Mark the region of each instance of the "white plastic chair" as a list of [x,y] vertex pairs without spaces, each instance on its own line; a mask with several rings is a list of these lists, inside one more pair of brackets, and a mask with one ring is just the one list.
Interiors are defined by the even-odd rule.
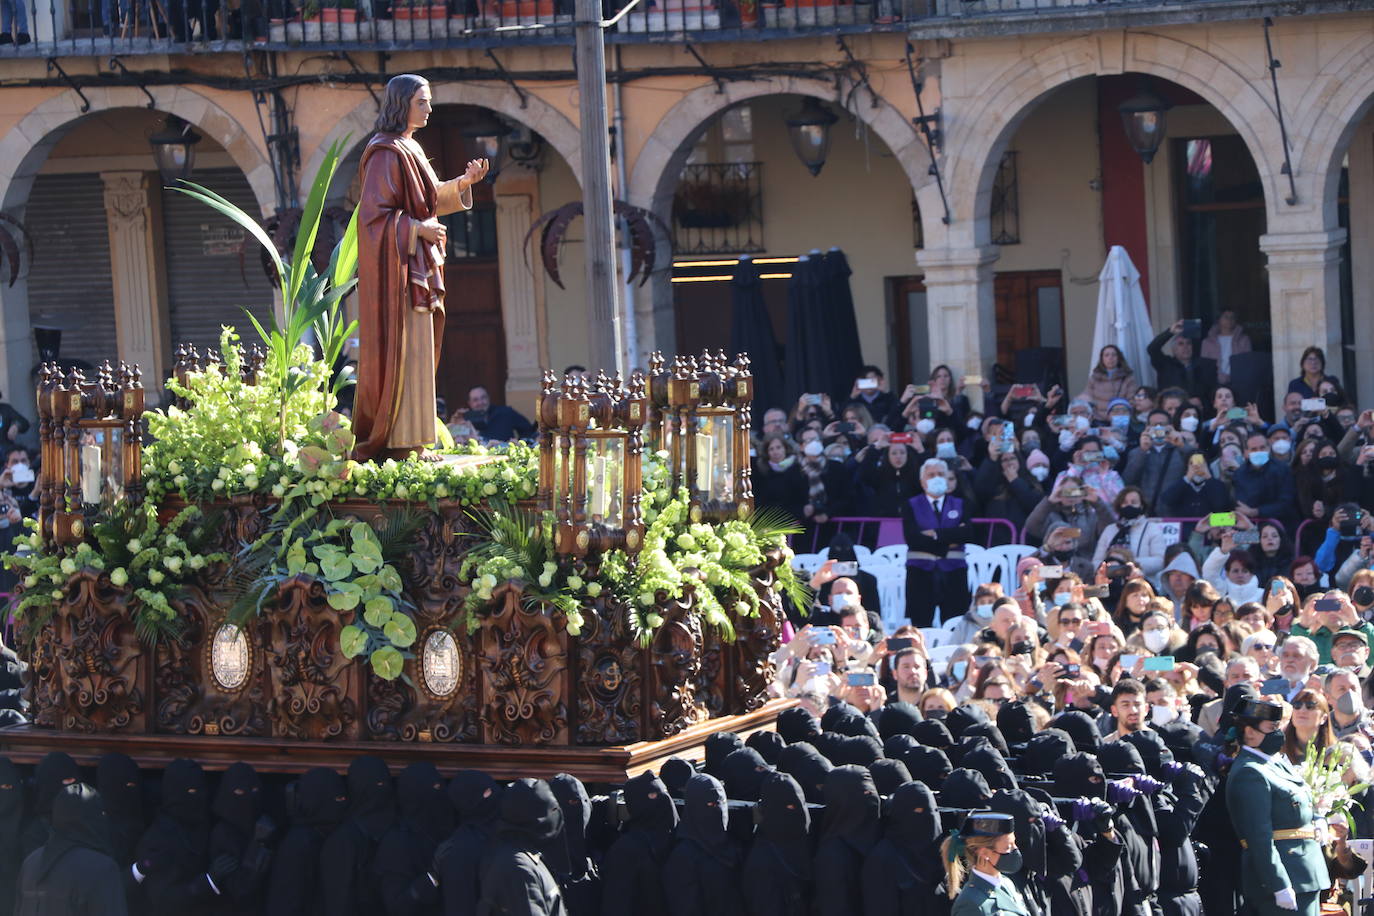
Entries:
[[934,647],[927,646],[927,657],[930,668],[939,678],[945,674],[950,659],[959,648],[959,644],[947,644]]
[[[1002,566],[1002,557],[989,549],[966,543],[964,550],[967,567],[967,579],[970,592],[974,591],[979,585],[994,581]],[[946,609],[941,608],[942,618]],[[955,617],[964,612],[961,610]]]
[[795,554],[792,560],[792,565],[794,569],[802,573],[808,578],[822,565],[825,559],[825,552],[813,554]]
[[996,556],[1000,561],[1000,575],[997,581],[1002,584],[1004,592],[1008,594],[1016,590],[1019,584],[1016,580],[1016,567],[1020,560],[1035,553],[1036,549],[1028,545],[1008,544],[985,549],[985,556]]
[[925,627],[920,629],[928,651],[939,646],[944,645],[949,633],[942,628],[930,627]]
[[873,562],[886,562],[905,566],[909,547],[905,544],[892,544],[880,547],[872,551]]

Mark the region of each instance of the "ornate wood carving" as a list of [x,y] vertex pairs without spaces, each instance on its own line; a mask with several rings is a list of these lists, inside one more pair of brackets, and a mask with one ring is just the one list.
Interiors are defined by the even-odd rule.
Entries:
[[273,736],[312,740],[359,737],[358,700],[362,690],[361,666],[343,655],[339,647],[339,631],[352,619],[352,612],[337,611],[327,603],[325,589],[316,579],[299,575],[280,585],[277,606],[265,612],[265,647],[271,697],[266,708]]
[[422,624],[449,620],[456,616],[467,593],[467,584],[458,575],[469,541],[468,535],[474,527],[467,515],[458,509],[447,509],[439,513],[427,513],[427,523],[418,534],[406,567],[400,570],[407,587],[407,593],[416,607],[416,614]]
[[642,739],[643,686],[642,661],[644,654],[637,646],[624,623],[626,611],[622,606],[599,605],[585,613],[582,633],[575,641],[577,660],[576,690],[577,700],[576,743],[588,745],[609,745],[633,743]]
[[691,593],[683,601],[659,601],[664,623],[655,633],[650,649],[651,692],[650,709],[650,731],[653,738],[670,737],[707,718],[705,709],[696,703],[696,687],[701,673],[701,624],[691,609]]
[[523,591],[510,582],[494,590],[492,605],[495,610],[483,620],[478,633],[480,651],[483,741],[487,743],[527,746],[570,743],[567,709],[570,695],[567,635],[562,623],[541,608],[527,609],[522,605]]
[[373,740],[414,741],[444,743],[474,743],[478,741],[480,716],[477,687],[477,666],[473,649],[473,640],[461,632],[454,635],[461,658],[458,686],[446,697],[435,696],[427,688],[421,665],[424,642],[431,631],[423,631],[411,650],[416,656],[406,660],[402,677],[388,682],[369,672],[366,677],[367,695],[366,737]]
[[32,671],[36,712],[39,723],[66,730],[87,733],[101,731],[145,731],[147,723],[147,653],[137,637],[127,606],[127,592],[113,585],[105,572],[88,568],[77,571],[68,581],[64,596],[47,627],[40,633]]
[[781,644],[781,627],[784,616],[781,597],[774,589],[777,569],[785,560],[780,550],[768,551],[764,564],[752,572],[755,593],[759,600],[759,613],[751,617],[735,617],[736,640],[733,646],[735,712],[745,712],[760,708],[768,699],[767,690],[777,674],[771,656]]
[[242,687],[232,690],[223,689],[214,677],[212,651],[214,635],[224,621],[224,612],[203,589],[192,587],[184,597],[174,603],[186,622],[181,641],[163,641],[156,650],[157,666],[154,678],[156,731],[175,734],[236,735],[247,737],[265,737],[271,734],[264,688],[263,627],[261,620],[249,625],[244,633],[249,649],[249,670]]

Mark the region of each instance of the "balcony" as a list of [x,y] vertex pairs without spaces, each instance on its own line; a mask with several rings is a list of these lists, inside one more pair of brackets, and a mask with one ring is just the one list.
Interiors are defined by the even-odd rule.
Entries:
[[[148,54],[241,53],[246,50],[392,50],[572,43],[573,0],[243,0],[233,11],[221,0],[70,0],[41,4],[36,0],[16,0],[25,7],[30,43],[0,45],[0,60],[10,57],[118,56]],[[644,0],[607,31],[612,42],[737,40],[753,41],[811,34],[838,34],[881,31],[904,33],[913,38],[945,38],[1130,27],[1204,21],[1374,10],[1374,0],[867,0],[853,3],[842,0]],[[614,15],[624,0],[603,0],[606,16]]]

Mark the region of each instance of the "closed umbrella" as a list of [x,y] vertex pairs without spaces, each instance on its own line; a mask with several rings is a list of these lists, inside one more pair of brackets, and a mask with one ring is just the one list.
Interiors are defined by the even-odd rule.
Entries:
[[1096,325],[1092,350],[1093,364],[1104,345],[1112,344],[1117,347],[1133,370],[1140,385],[1155,385],[1155,372],[1148,355],[1147,347],[1153,336],[1149,315],[1140,284],[1140,275],[1123,246],[1112,246],[1099,277],[1099,296],[1096,315]]
[[829,393],[840,401],[847,400],[853,384],[863,366],[863,359],[850,283],[851,270],[844,252],[838,248],[832,248],[822,259],[823,290],[822,303],[834,377]]
[[794,267],[788,288],[788,329],[785,356],[785,395],[790,405],[803,393],[831,393],[836,389],[820,299],[821,291],[820,259],[803,255]]
[[730,353],[743,353],[749,356],[754,380],[754,422],[760,424],[765,410],[773,406],[787,408],[788,404],[784,399],[782,371],[778,345],[764,300],[758,268],[748,255],[740,258],[731,282],[732,313],[730,339]]

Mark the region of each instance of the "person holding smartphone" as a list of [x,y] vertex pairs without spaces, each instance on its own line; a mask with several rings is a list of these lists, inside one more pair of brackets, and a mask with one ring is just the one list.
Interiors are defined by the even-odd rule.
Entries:
[[1147,347],[1147,352],[1156,371],[1159,389],[1177,387],[1208,402],[1217,383],[1217,365],[1215,360],[1202,358],[1197,355],[1194,338],[1185,334],[1185,321],[1179,320],[1155,337]]

